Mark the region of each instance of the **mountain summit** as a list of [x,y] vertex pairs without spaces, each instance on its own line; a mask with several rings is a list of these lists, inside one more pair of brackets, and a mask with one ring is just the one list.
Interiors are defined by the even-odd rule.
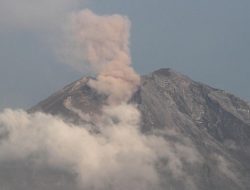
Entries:
[[[188,77],[177,72],[171,69],[161,69],[141,77],[141,85],[129,101],[137,105],[141,113],[141,131],[146,134],[152,134],[163,137],[166,141],[169,147],[161,147],[162,151],[169,150],[169,159],[163,161],[168,163],[168,168],[163,170],[160,163],[158,167],[161,177],[164,189],[183,190],[187,189],[212,190],[219,190],[223,189],[232,190],[246,190],[250,188],[250,104],[226,92],[192,80]],[[85,77],[68,85],[45,100],[41,102],[29,110],[30,113],[41,111],[49,114],[62,116],[72,123],[89,123],[88,119],[90,115],[94,115],[99,113],[105,104],[106,96],[99,93],[88,85],[88,81],[93,78]]]

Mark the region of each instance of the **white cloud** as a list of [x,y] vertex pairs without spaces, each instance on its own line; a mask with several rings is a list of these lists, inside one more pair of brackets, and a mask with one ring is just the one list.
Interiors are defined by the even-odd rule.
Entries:
[[68,12],[75,8],[76,3],[77,5],[78,0],[0,0],[0,26],[10,26],[20,28],[27,28],[31,29],[38,28],[40,29],[44,27],[52,27],[64,19]]
[[[150,134],[142,134],[139,127],[140,119],[140,115],[137,109],[134,105],[123,105],[104,108],[102,115],[94,121],[98,128],[98,132],[94,133],[90,130],[91,126],[76,126],[65,122],[60,118],[41,113],[29,114],[21,110],[14,111],[9,109],[0,114],[0,168],[4,168],[5,163],[15,163],[15,167],[9,168],[6,172],[11,176],[21,180],[23,170],[20,175],[15,172],[24,167],[26,163],[31,171],[39,173],[48,167],[51,170],[59,171],[63,172],[63,176],[69,174],[74,176],[75,185],[81,189],[110,190],[110,189],[121,190],[134,189],[141,190],[162,189],[162,184],[164,177],[160,173],[169,172],[173,178],[182,180],[185,185],[191,185],[194,190],[195,185],[184,169],[185,164],[196,164],[202,161],[201,157],[190,141],[171,131],[167,133],[176,138],[183,138],[177,142],[169,141],[161,137]],[[11,180],[4,182],[7,187],[12,187]],[[29,183],[30,178],[26,179],[22,179],[21,183]],[[65,183],[65,181],[59,179],[60,183]],[[52,188],[49,183],[48,188]]]
[[[97,190],[106,189],[119,189],[123,190],[132,189],[155,189],[159,188],[159,180],[155,165],[157,158],[157,154],[155,154],[154,145],[164,146],[164,142],[161,138],[145,136],[138,131],[138,127],[129,124],[133,124],[137,123],[134,119],[130,120],[126,117],[117,123],[110,120],[109,116],[115,117],[111,110],[105,119],[105,113],[101,118],[107,122],[100,122],[103,124],[100,128],[100,133],[93,134],[82,126],[76,126],[69,124],[58,118],[40,113],[30,115],[23,111],[4,110],[6,112],[0,114],[0,167],[6,162],[15,162],[21,165],[24,161],[35,164],[35,168],[44,168],[48,166],[52,168],[62,170],[68,173],[76,173],[77,177],[78,185],[84,189],[92,188]],[[126,106],[123,109],[131,110],[133,114],[137,109]],[[15,168],[14,170],[10,172],[15,172]]]

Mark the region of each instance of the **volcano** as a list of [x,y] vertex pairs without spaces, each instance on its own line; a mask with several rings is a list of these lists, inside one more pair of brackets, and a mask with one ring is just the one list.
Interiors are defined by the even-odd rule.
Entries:
[[[181,169],[182,173],[175,175],[167,170],[162,171],[160,164],[158,167],[163,183],[164,189],[182,190],[187,189],[212,190],[219,190],[224,189],[231,190],[250,189],[250,104],[229,93],[192,80],[188,77],[177,72],[171,69],[161,69],[147,75],[141,76],[141,84],[130,100],[130,102],[137,105],[141,113],[141,132],[145,134],[154,134],[163,137],[171,147],[188,147],[195,150],[198,154],[193,157],[199,157],[197,162],[189,162],[184,159],[193,153],[187,150],[184,155],[180,155],[180,160],[183,164]],[[85,123],[89,122],[86,116],[98,114],[105,103],[106,96],[98,93],[88,85],[88,81],[94,78],[85,77],[68,85],[27,111],[31,113],[36,112],[43,112],[54,115],[58,115],[73,123]],[[163,151],[167,147],[161,147]]]

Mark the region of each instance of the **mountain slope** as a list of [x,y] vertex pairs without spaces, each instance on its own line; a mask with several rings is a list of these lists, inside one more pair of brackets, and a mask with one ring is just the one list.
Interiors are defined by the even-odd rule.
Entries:
[[[169,159],[161,161],[168,163],[166,168],[161,167],[160,162],[158,168],[164,189],[172,189],[176,190],[191,189],[207,190],[211,189],[216,190],[227,189],[231,190],[240,189],[250,189],[250,120],[250,107],[248,103],[228,93],[194,81],[187,77],[170,69],[161,69],[150,74],[141,77],[141,85],[130,101],[137,104],[142,115],[141,124],[141,131],[146,134],[148,133],[163,137],[170,146],[161,149],[169,151]],[[72,83],[40,103],[29,110],[29,112],[35,112],[40,111],[56,115],[60,115],[75,123],[81,123],[88,122],[88,116],[98,114],[107,97],[99,94],[87,85],[89,78],[83,78],[78,81]]]

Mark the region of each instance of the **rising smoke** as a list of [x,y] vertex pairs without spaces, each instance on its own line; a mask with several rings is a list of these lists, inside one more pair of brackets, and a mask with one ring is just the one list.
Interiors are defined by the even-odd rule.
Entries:
[[[131,60],[129,48],[129,38],[130,22],[127,17],[118,15],[106,16],[98,16],[89,10],[85,10],[78,13],[73,14],[70,21],[70,36],[67,49],[71,49],[70,59],[75,61],[72,65],[78,69],[82,69],[84,61],[88,63],[90,67],[97,75],[97,80],[90,80],[90,86],[96,89],[98,92],[103,93],[109,96],[109,103],[119,103],[128,101],[137,88],[140,82],[140,78],[129,64],[131,64]],[[72,63],[70,60],[68,63]]]

